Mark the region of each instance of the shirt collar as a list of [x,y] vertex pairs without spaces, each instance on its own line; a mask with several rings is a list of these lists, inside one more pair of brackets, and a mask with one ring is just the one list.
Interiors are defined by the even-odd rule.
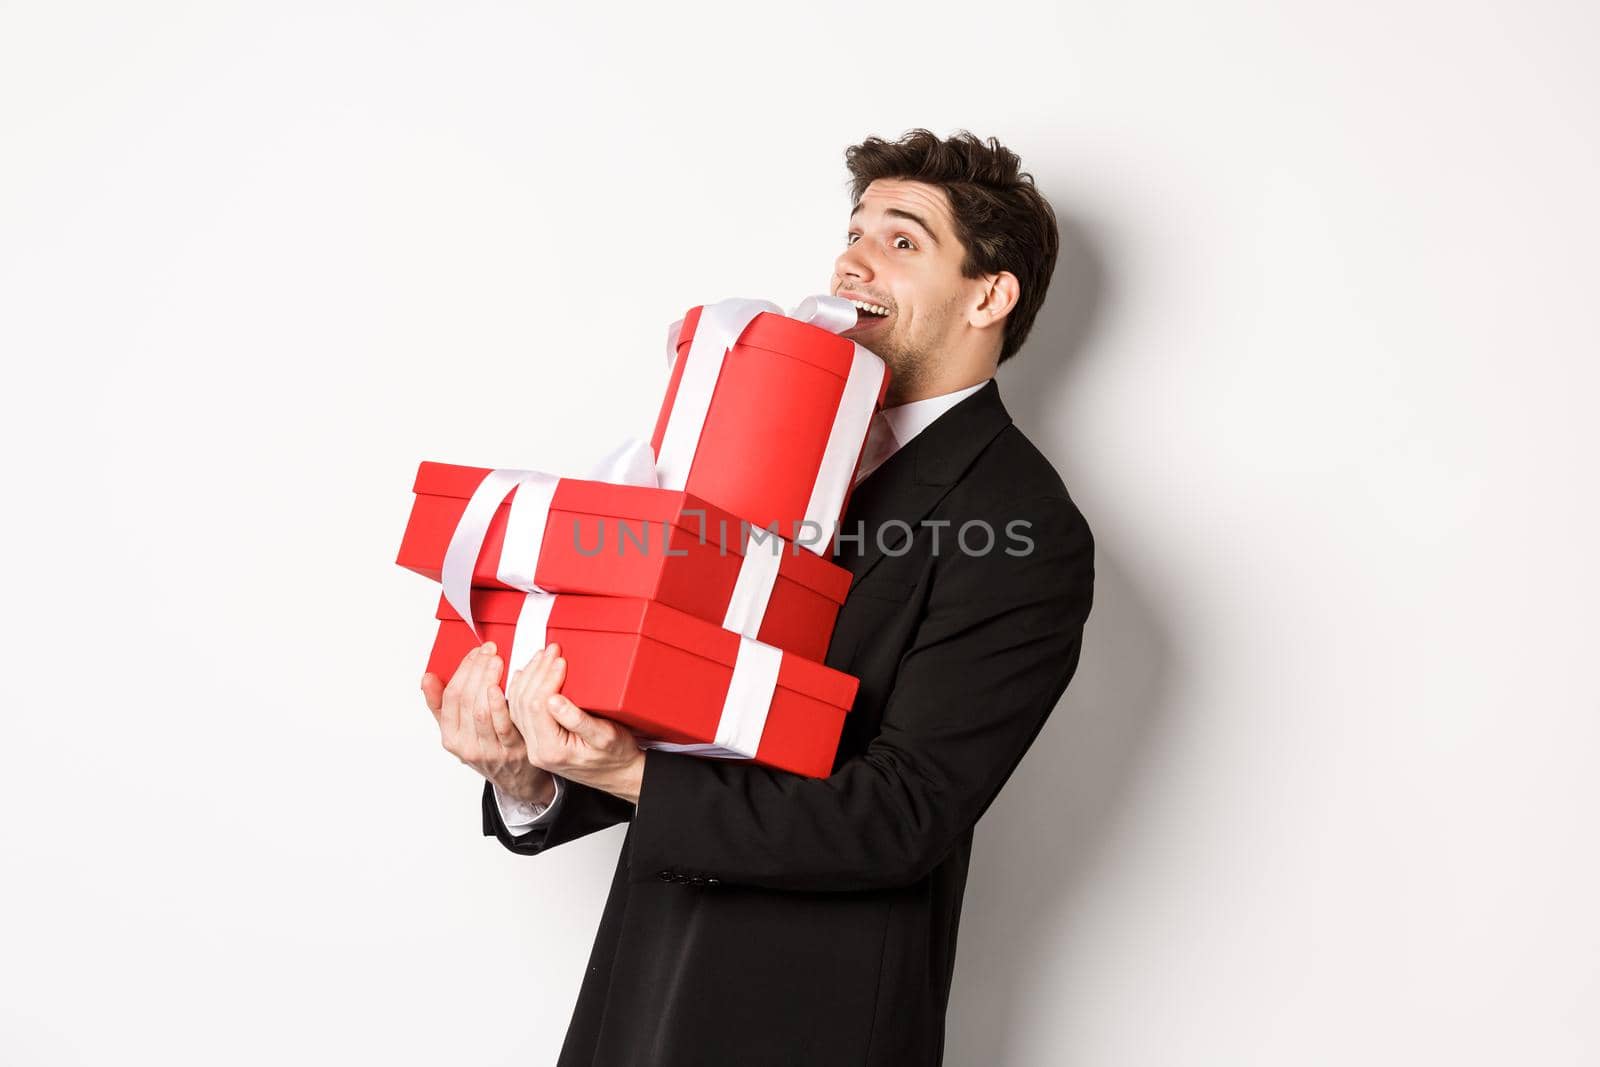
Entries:
[[988,379],[976,385],[949,393],[883,409],[876,413],[871,421],[862,456],[852,484],[858,484],[901,448],[962,400],[978,391],[992,379]]
[[896,447],[902,447],[957,403],[981,389],[991,379],[986,379],[978,384],[952,392],[882,409],[882,415],[894,435]]

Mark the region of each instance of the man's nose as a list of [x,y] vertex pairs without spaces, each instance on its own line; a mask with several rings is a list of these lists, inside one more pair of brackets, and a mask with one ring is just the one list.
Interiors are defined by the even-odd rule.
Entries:
[[852,282],[869,283],[872,278],[872,267],[860,250],[860,241],[845,248],[835,261],[835,272],[841,287]]

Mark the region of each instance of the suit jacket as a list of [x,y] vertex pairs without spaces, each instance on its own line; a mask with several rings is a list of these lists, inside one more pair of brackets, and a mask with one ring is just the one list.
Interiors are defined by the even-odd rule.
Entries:
[[[629,824],[560,1060],[559,1067],[843,1067],[919,1067],[941,1063],[959,917],[975,827],[1055,707],[1076,668],[1094,582],[1092,534],[1055,470],[1012,423],[993,380],[940,416],[855,488],[842,525],[838,561],[854,573],[825,662],[861,679],[830,777],[813,779],[745,763],[647,749],[638,806],[568,780],[547,819],[517,838],[508,833],[486,782],[482,829],[513,852],[532,855],[625,820]],[[989,524],[995,544],[985,555],[983,526],[961,527],[977,520]]]

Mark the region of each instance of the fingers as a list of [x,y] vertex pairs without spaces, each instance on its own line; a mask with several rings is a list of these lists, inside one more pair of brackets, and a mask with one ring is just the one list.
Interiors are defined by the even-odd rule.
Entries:
[[565,660],[560,655],[560,646],[552,642],[541,652],[537,670],[527,683],[522,695],[525,705],[530,709],[543,709],[543,702],[549,694],[559,689],[565,668]]
[[590,714],[563,695],[556,694],[548,700],[551,718],[590,748],[607,758],[613,759],[640,751],[636,735],[629,728],[603,716]]
[[541,649],[516,676],[507,692],[514,712],[519,718],[527,716],[536,699],[557,649],[555,645],[551,644]]
[[498,685],[503,664],[499,656],[495,654],[495,646],[490,642],[483,645],[477,674],[471,693],[471,728],[481,751],[490,750],[497,746],[497,738],[493,728],[489,694],[494,691],[498,697]]
[[518,675],[511,696],[511,718],[528,748],[530,761],[534,760],[538,745],[534,731],[537,724],[537,714],[534,704],[533,694],[537,692],[551,656],[551,647],[547,645],[538,652]]
[[604,739],[600,735],[601,728],[598,719],[585,713],[567,698],[559,694],[554,694],[546,698],[546,706],[550,718],[564,729],[575,735],[586,744],[598,748],[604,747]]
[[443,691],[440,722],[441,731],[447,742],[459,734],[462,696],[467,690],[467,682],[474,670],[478,649],[474,648],[466,654]]
[[420,686],[426,703],[437,722],[441,720],[444,683],[436,676],[430,672],[423,675]]
[[483,690],[486,715],[484,721],[479,724],[481,745],[502,760],[519,747],[520,735],[511,718],[508,700],[497,683],[501,670],[496,669],[490,672]]
[[443,693],[440,718],[442,739],[445,747],[464,761],[470,761],[476,754],[473,749],[476,736],[474,703],[482,695],[483,677],[494,658],[492,642],[468,651]]
[[503,748],[515,750],[522,741],[522,737],[511,717],[510,707],[506,696],[502,694],[498,687],[491,687],[488,696],[490,713],[494,735]]
[[559,691],[565,678],[566,660],[559,655],[559,648],[552,646],[555,650],[539,681],[539,685],[533,696],[538,702],[547,702],[550,695]]
[[509,702],[515,707],[524,697],[528,691],[528,687],[534,683],[538,676],[542,664],[548,654],[548,645],[534,654],[524,666],[513,674],[507,687],[506,694]]
[[513,725],[520,725],[518,721],[521,711],[523,696],[530,678],[535,674],[543,650],[535,653],[525,665],[512,673],[506,686],[505,693],[509,706]]
[[556,723],[549,715],[548,698],[559,689],[565,677],[566,660],[560,654],[559,646],[553,643],[547,649],[548,654],[539,674],[530,684],[523,697],[526,717],[531,719],[540,744],[549,752],[557,751],[556,746],[566,743]]
[[559,724],[550,714],[550,698],[560,687],[564,680],[566,665],[565,658],[554,653],[541,677],[538,686],[529,696],[531,714],[541,730],[539,743],[546,754],[564,751],[570,744],[570,739],[564,735]]

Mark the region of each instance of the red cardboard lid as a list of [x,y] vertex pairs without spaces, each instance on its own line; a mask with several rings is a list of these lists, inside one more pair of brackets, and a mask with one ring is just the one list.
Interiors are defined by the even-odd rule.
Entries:
[[[731,531],[738,531],[738,521],[731,515],[682,492],[574,478],[561,478],[552,502],[552,508],[610,517],[668,523],[697,531],[701,522],[695,510],[706,511],[707,537],[720,528],[716,521],[725,518]],[[491,469],[422,461],[412,487],[415,494],[468,500]],[[682,514],[686,508],[692,512],[687,518]]]
[[[560,595],[551,609],[550,628],[639,634],[733,669],[741,635],[653,600],[642,598]],[[784,651],[777,680],[781,687],[847,710],[852,706],[859,681],[855,677]],[[471,592],[474,617],[478,622],[515,625],[526,594],[517,591],[475,588]],[[459,616],[442,595],[436,613],[437,620],[459,620]]]
[[[629,520],[671,524],[716,547],[726,541],[726,553],[743,556],[742,524],[736,516],[685,492],[562,477],[552,501],[552,509]],[[778,573],[841,605],[847,594],[851,580],[850,572],[804,547],[786,541]],[[413,488],[414,494],[469,499],[490,469],[425,461],[420,462]]]
[[[854,358],[855,343],[831,331],[781,314],[761,312],[747,325],[739,340],[740,345],[761,349],[809,363],[842,379],[848,377]],[[684,355],[693,337],[703,305],[697,305],[685,314],[677,345],[679,357]]]

